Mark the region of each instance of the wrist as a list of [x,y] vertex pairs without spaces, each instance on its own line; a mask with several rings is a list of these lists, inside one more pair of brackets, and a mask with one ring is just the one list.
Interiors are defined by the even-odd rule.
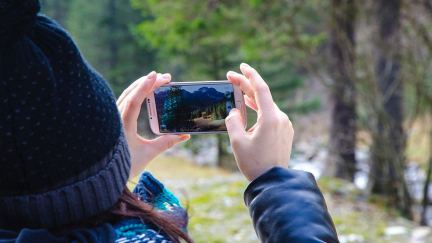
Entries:
[[258,167],[258,166],[253,169],[254,170],[248,171],[250,172],[246,175],[245,173],[245,176],[248,180],[250,182],[254,181],[254,180],[273,168],[277,167],[281,167],[280,165],[276,165],[270,164],[272,165],[267,165]]

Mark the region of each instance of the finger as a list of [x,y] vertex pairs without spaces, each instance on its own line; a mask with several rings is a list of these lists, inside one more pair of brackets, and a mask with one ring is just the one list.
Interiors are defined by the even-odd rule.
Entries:
[[258,108],[254,100],[253,100],[247,96],[245,94],[244,98],[245,100],[245,104],[249,107],[255,111],[258,111]]
[[[146,75],[133,82],[129,87],[125,89],[119,97],[116,102],[117,106],[121,106],[119,105],[122,104],[127,95],[130,94],[133,89],[138,85],[140,81],[147,78],[147,75]],[[157,81],[155,82],[162,82],[162,84],[157,86],[158,87],[170,81],[171,79],[171,75],[167,73],[163,74],[158,73],[157,76]]]
[[122,102],[123,102],[125,97],[136,87],[140,80],[142,78],[147,77],[145,76],[137,80],[133,82],[130,86],[125,89],[119,97],[116,102],[118,107]]
[[237,144],[243,140],[244,140],[246,134],[244,126],[243,119],[239,110],[235,108],[233,108],[225,119],[225,121],[228,133],[230,140],[232,146],[237,146]]
[[129,94],[125,100],[126,103],[123,110],[121,114],[124,125],[126,130],[130,132],[136,132],[137,121],[141,108],[141,106],[145,98],[151,90],[153,86],[156,81],[156,76],[157,78],[156,72],[152,71],[149,75],[147,75],[145,79],[141,79],[138,84]]
[[153,86],[151,92],[152,92],[156,89],[170,82],[171,80],[171,75],[168,73],[164,73],[166,74],[158,74],[157,77],[156,81]]
[[253,133],[254,130],[258,127],[258,123],[255,123],[252,127],[247,130],[247,133]]
[[248,64],[242,63],[240,66],[241,71],[244,75],[250,81],[252,88],[254,92],[256,103],[260,111],[264,112],[262,113],[270,112],[274,110],[274,104],[273,99],[268,86],[256,70],[249,66]]
[[[127,95],[131,93],[131,92],[139,83],[141,81],[144,79],[146,79],[148,75],[146,75],[133,82],[127,89],[125,89],[118,99],[117,102],[117,104],[119,104],[124,100]],[[163,74],[159,73],[157,73],[157,78],[156,82],[157,84],[162,83],[159,85],[156,86],[158,87],[170,81],[171,79],[171,75],[167,73]]]
[[227,76],[228,80],[232,82],[235,85],[239,86],[242,91],[248,96],[253,99],[255,99],[254,96],[254,92],[251,85],[250,81],[243,75],[233,71],[229,71],[227,74]]
[[149,140],[151,144],[153,144],[159,151],[158,150],[159,153],[164,151],[170,148],[179,143],[187,140],[190,139],[190,135],[188,134],[182,134],[180,135],[164,135],[159,137],[152,140]]
[[119,109],[120,114],[123,113],[125,105],[125,102],[121,102],[123,103],[117,104],[118,111]]

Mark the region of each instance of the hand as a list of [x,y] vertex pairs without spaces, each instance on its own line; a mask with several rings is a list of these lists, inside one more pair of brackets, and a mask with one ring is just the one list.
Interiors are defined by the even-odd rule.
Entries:
[[130,178],[134,178],[140,174],[152,159],[164,151],[178,143],[189,139],[190,135],[185,134],[181,135],[165,135],[151,140],[141,137],[137,132],[137,121],[142,104],[147,96],[157,88],[165,84],[170,82],[171,78],[170,74],[157,74],[153,71],[146,76],[140,78],[130,85],[120,96],[117,101],[117,105],[119,109],[123,123],[126,138],[131,155],[131,171]]
[[287,115],[280,110],[274,102],[269,88],[257,71],[248,65],[243,63],[240,67],[242,74],[231,71],[227,73],[228,80],[241,89],[245,94],[246,105],[253,109],[257,112],[257,122],[246,132],[244,128],[240,111],[236,109],[232,109],[229,115],[226,119],[226,124],[230,140],[236,161],[239,168],[246,178],[251,181],[271,168],[276,166],[287,167],[290,157],[294,132],[292,125]]

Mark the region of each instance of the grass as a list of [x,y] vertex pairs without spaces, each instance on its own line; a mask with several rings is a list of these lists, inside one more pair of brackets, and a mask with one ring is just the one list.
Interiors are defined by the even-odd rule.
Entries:
[[243,192],[247,185],[247,181],[239,175],[234,175],[226,171],[217,168],[197,166],[184,159],[176,157],[159,156],[147,168],[154,176],[160,180],[181,199],[183,206],[187,207],[190,219],[188,229],[195,242],[259,242],[254,231],[248,211],[243,201]]
[[432,120],[431,116],[425,118],[416,120],[411,127],[407,132],[408,133],[407,148],[407,158],[411,161],[415,161],[419,163],[425,170],[428,161],[430,152],[429,129],[429,125]]
[[[240,174],[233,174],[216,168],[196,166],[184,159],[174,157],[160,156],[151,163],[148,170],[159,179],[180,198],[184,206],[188,208],[190,218],[189,227],[189,232],[196,242],[259,242],[253,229],[248,210],[243,201],[243,193],[248,183]],[[322,178],[318,182],[327,202],[328,207],[336,226],[339,235],[344,242],[409,242],[409,234],[390,237],[385,236],[385,232],[388,226],[396,225],[405,227],[410,232],[415,224],[399,218],[395,212],[387,210],[383,200],[375,197],[372,203],[359,191],[350,184],[334,178]]]

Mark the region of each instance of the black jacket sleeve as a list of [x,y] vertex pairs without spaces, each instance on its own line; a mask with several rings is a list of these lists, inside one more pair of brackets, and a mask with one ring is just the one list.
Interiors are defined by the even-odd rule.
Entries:
[[312,174],[306,172],[290,169],[285,169],[278,167],[274,167],[260,176],[250,183],[245,192],[244,196],[245,202],[249,209],[255,230],[259,238],[263,242],[300,242],[304,243],[311,242],[339,242],[336,230],[329,214],[323,197]]

